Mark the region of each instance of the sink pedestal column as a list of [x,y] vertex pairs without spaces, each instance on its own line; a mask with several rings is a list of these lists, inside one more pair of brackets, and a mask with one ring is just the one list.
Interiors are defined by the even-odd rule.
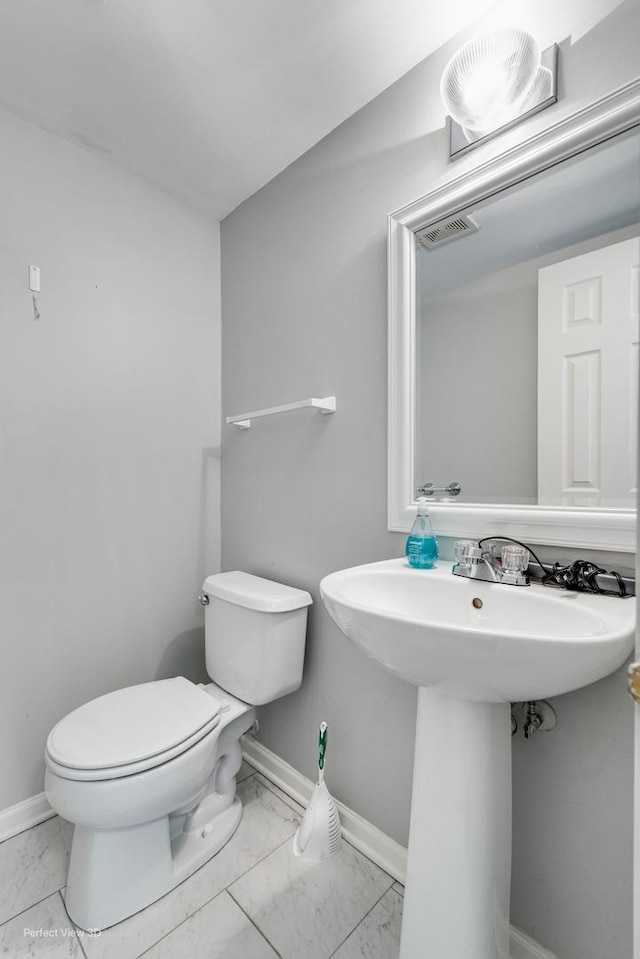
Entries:
[[509,703],[472,702],[443,695],[434,687],[419,687],[409,849],[400,953],[402,959],[509,959],[509,909],[511,854],[511,724]]

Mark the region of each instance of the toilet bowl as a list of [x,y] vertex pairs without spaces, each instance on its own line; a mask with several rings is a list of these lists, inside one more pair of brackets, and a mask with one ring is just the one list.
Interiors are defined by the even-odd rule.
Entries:
[[206,663],[213,682],[204,687],[179,677],[124,688],[92,700],[62,719],[49,734],[45,752],[45,790],[51,806],[74,826],[65,901],[69,915],[84,930],[103,929],[131,916],[171,890],[212,857],[231,838],[241,820],[242,808],[234,786],[241,761],[240,737],[255,723],[255,706],[278,698],[301,684],[309,593],[239,572],[211,576],[204,582]]

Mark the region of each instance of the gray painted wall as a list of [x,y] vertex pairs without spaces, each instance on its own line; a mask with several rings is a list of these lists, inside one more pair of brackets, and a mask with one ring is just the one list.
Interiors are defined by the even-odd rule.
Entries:
[[[0,810],[43,791],[45,737],[56,721],[86,700],[121,686],[182,673],[197,678],[203,675],[202,614],[194,599],[204,574],[219,564],[219,226],[132,175],[13,116],[0,112],[0,621]],[[27,281],[30,262],[41,266],[40,320],[34,321]]]
[[[417,343],[416,486],[432,481],[438,486],[455,480],[463,486],[458,502],[479,502],[536,504],[537,496],[537,268],[527,263],[507,268],[423,303],[418,328]],[[442,398],[446,396],[446,417],[438,414]]]
[[[239,568],[308,589],[313,596],[302,690],[261,710],[262,741],[307,776],[314,777],[317,723],[325,718],[330,726],[327,780],[333,794],[399,841],[407,841],[416,690],[393,678],[351,646],[333,626],[319,599],[318,583],[326,572],[402,554],[404,538],[386,530],[386,214],[502,149],[632,79],[637,73],[638,2],[549,4],[527,0],[508,19],[542,20],[542,39],[561,43],[560,104],[449,167],[438,83],[445,61],[474,28],[448,44],[349,120],[229,216],[222,224],[223,404],[227,414],[335,392],[339,411],[332,417],[306,411],[261,421],[247,433],[224,428],[222,489],[222,568]],[[632,710],[619,675],[557,702],[560,728],[548,737],[515,745],[515,796],[513,921],[564,959],[628,959],[631,949],[631,810]]]

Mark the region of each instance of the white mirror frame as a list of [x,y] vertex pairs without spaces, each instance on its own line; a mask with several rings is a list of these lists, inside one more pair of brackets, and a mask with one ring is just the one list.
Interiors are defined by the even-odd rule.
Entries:
[[[409,531],[415,517],[415,469],[414,446],[416,414],[415,403],[416,313],[416,250],[415,231],[455,213],[640,123],[640,80],[630,84],[446,184],[388,216],[389,325],[388,330],[389,363],[388,386],[389,435],[388,440],[388,529],[395,531]],[[479,538],[484,535],[506,535],[536,544],[633,552],[636,547],[636,510],[471,504],[433,501],[430,511],[436,532],[443,536]],[[445,483],[458,477],[434,476],[432,481]]]

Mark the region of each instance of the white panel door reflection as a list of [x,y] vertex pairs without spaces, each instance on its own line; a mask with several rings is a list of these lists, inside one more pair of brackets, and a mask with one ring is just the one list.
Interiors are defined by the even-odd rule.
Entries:
[[640,239],[634,238],[538,270],[538,492],[540,505],[604,507],[628,507],[636,490],[639,313],[638,290]]

